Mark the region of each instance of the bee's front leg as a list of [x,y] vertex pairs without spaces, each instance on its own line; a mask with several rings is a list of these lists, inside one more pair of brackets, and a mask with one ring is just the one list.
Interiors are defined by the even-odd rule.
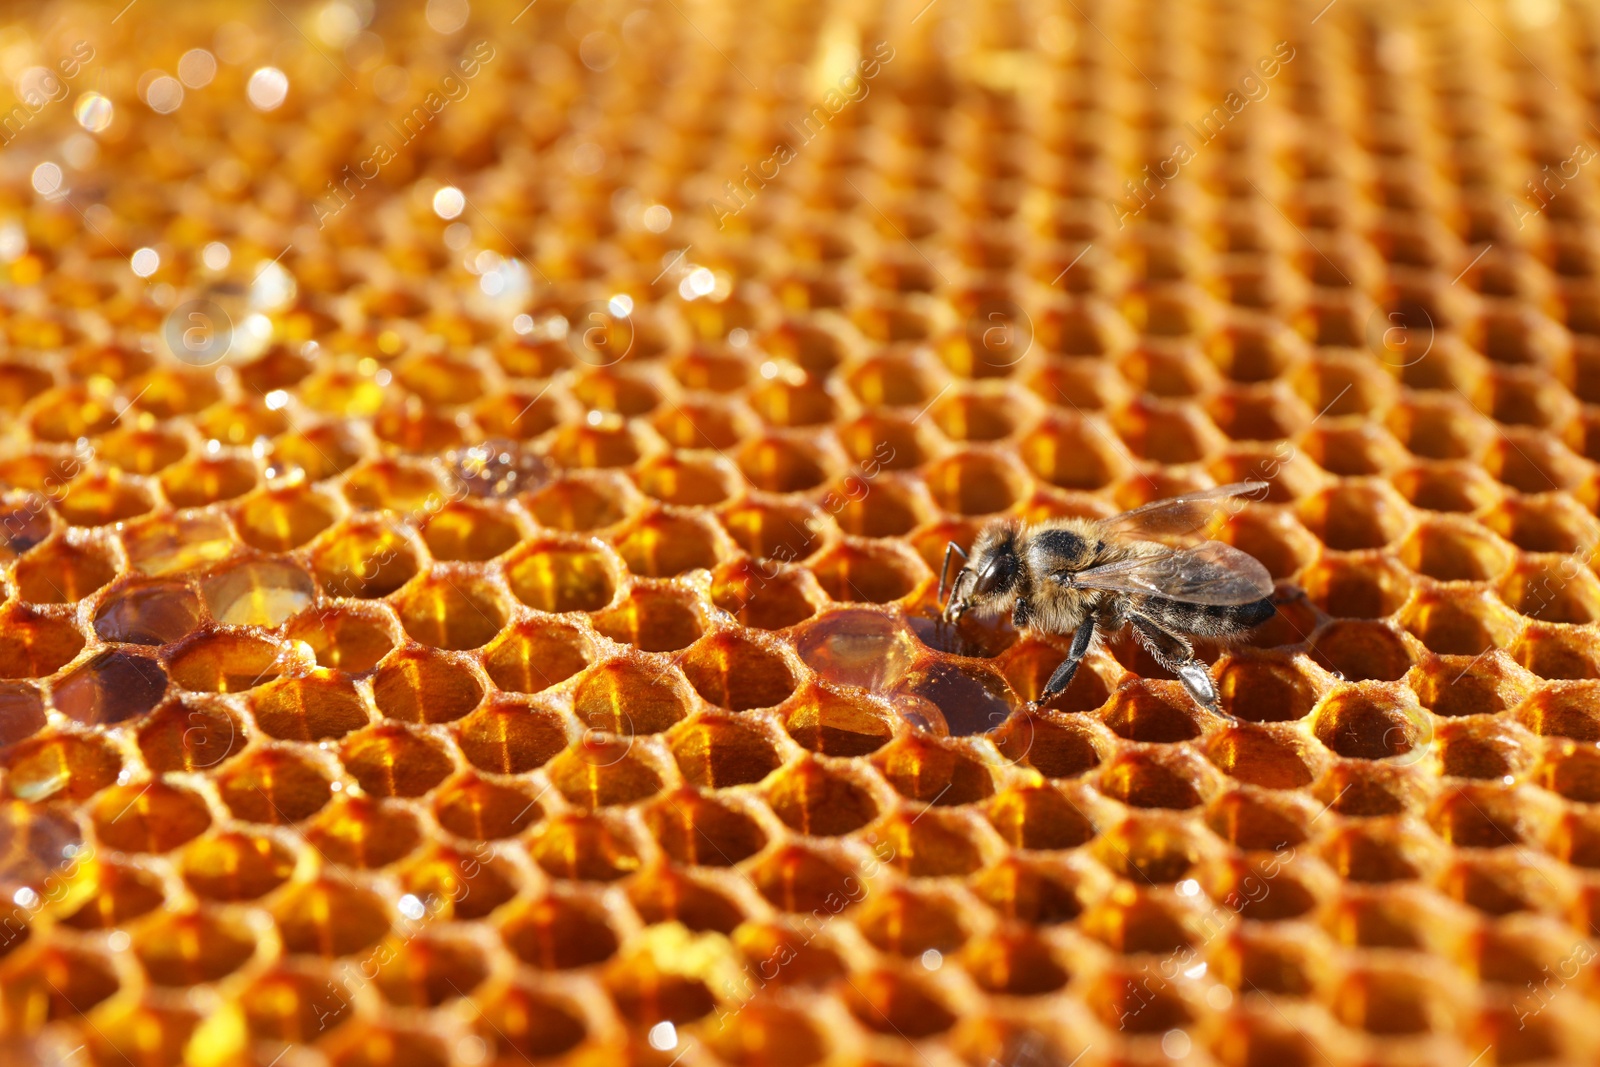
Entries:
[[1086,616],[1076,630],[1067,656],[1052,674],[1038,697],[1029,703],[1029,710],[1036,710],[1051,701],[1069,686],[1083,658],[1087,653],[1094,639],[1096,624],[1093,616]]

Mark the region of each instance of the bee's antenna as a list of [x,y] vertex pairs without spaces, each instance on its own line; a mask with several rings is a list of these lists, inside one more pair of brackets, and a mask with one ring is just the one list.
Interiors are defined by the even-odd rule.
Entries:
[[[952,554],[958,554],[964,562],[970,557],[953,541],[948,540],[940,573],[940,579],[937,597],[937,602],[943,615],[946,607],[945,592],[946,594],[948,571]],[[948,586],[952,595],[954,591],[953,586]]]

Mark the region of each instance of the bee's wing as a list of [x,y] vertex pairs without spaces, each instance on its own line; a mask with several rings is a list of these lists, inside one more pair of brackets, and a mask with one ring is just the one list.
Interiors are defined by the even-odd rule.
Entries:
[[1195,533],[1205,527],[1219,508],[1228,500],[1236,497],[1255,496],[1268,487],[1268,483],[1261,481],[1232,483],[1157,501],[1101,521],[1101,529],[1133,536],[1148,535],[1178,536]]
[[1137,594],[1150,594],[1188,603],[1223,605],[1246,604],[1271,595],[1275,585],[1266,568],[1252,556],[1221,542],[1209,541],[1190,547],[1155,556],[1123,560],[1072,574],[1069,581],[1077,587]]

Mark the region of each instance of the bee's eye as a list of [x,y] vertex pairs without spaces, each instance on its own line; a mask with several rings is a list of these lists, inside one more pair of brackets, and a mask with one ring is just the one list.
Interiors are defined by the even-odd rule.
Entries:
[[1011,569],[1006,560],[998,556],[988,561],[982,569],[978,572],[974,588],[974,595],[985,596],[994,593],[1008,578]]

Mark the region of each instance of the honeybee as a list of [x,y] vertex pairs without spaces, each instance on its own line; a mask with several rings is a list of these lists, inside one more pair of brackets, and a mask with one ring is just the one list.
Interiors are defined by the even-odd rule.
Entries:
[[[1181,538],[1204,529],[1218,509],[1231,499],[1260,494],[1268,483],[1254,481],[1229,484],[1157,501],[1107,519],[1060,518],[1029,526],[1011,518],[991,523],[978,533],[969,556],[953,542],[947,544],[938,593],[942,621],[953,623],[968,611],[1009,612],[1014,626],[1054,634],[1074,633],[1068,655],[1048,680],[1034,705],[1042,705],[1066,689],[1095,639],[1127,627],[1160,664],[1177,675],[1195,701],[1217,710],[1216,691],[1206,664],[1196,658],[1189,637],[1226,638],[1242,634],[1275,615],[1272,578],[1258,559],[1216,540],[1178,547],[1148,538]],[[951,559],[958,554],[964,562],[945,596]]]

